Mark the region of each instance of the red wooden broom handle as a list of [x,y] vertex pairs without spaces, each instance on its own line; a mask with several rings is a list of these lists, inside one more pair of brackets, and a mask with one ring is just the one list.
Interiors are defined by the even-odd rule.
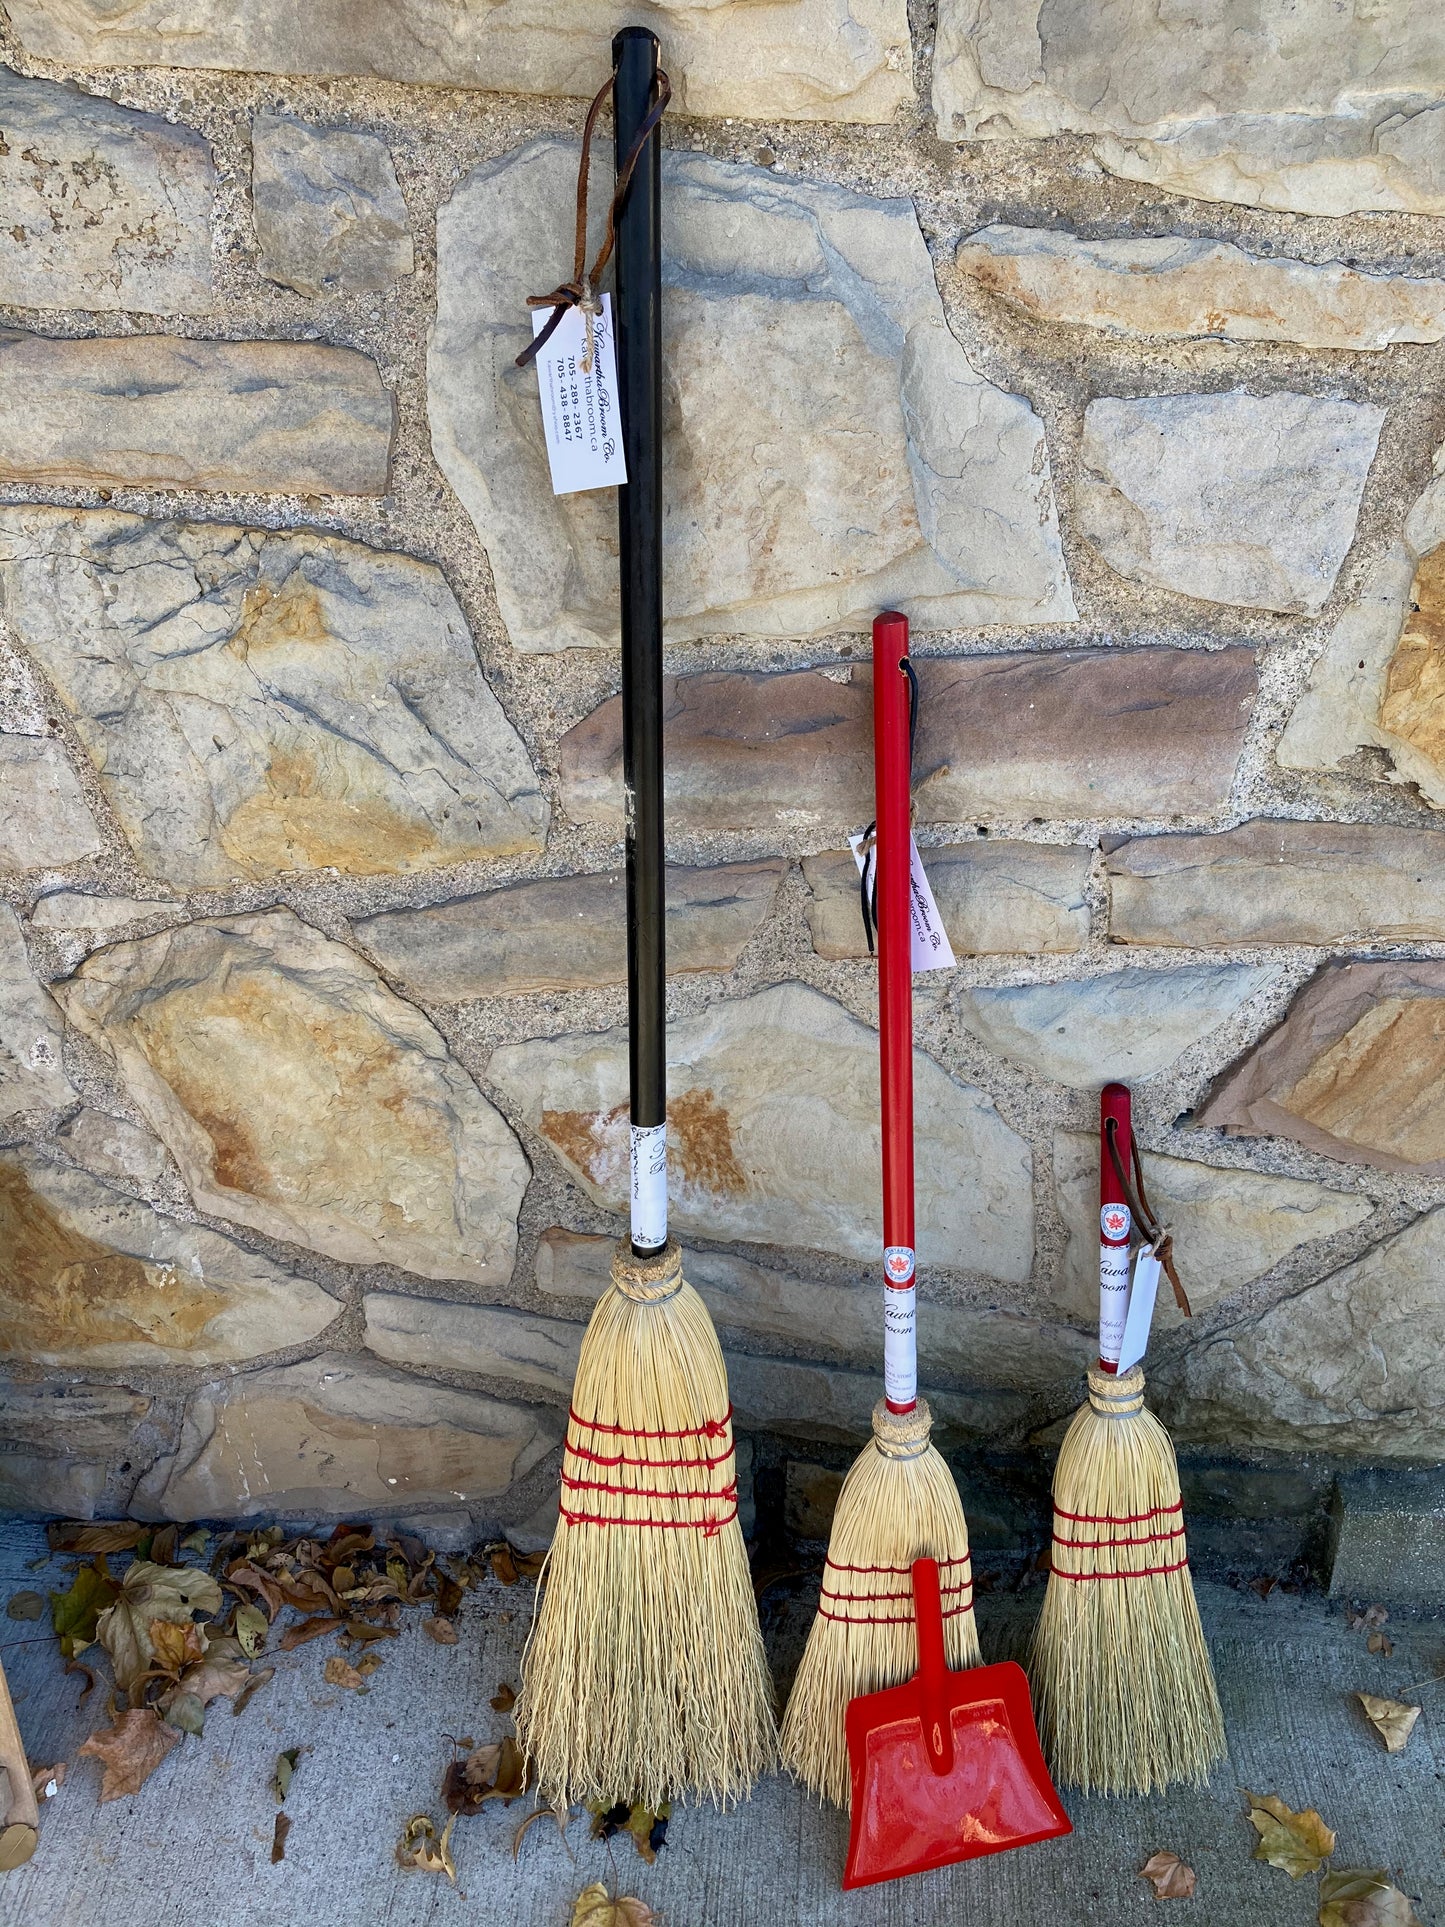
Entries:
[[911,821],[910,684],[902,665],[908,654],[908,621],[892,610],[877,617],[873,626],[877,928],[878,932],[885,1313],[885,1383],[889,1408],[904,1413],[916,1405],[913,1316],[914,1244],[914,1193],[910,890]]
[[[1120,1354],[1127,1297],[1131,1214],[1114,1158],[1126,1174],[1130,1164],[1132,1141],[1131,1102],[1129,1089],[1121,1083],[1109,1083],[1100,1094],[1100,1370],[1115,1373]],[[1111,1156],[1111,1134],[1115,1156]]]

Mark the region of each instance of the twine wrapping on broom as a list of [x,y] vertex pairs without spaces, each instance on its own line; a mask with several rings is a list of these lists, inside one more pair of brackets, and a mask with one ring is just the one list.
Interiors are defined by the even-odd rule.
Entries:
[[818,1611],[788,1703],[783,1730],[784,1761],[810,1790],[846,1810],[851,1797],[844,1715],[850,1700],[909,1678],[916,1666],[917,1644],[911,1580],[912,1560],[932,1556],[941,1568],[947,1662],[954,1670],[980,1662],[967,1527],[957,1487],[945,1461],[929,1441],[931,1414],[921,1398],[910,1413],[896,1414],[880,1399],[873,1412],[873,1437],[848,1472],[836,1507]]
[[776,1760],[772,1696],[740,1525],[732,1420],[721,1353],[703,1302],[682,1277],[680,1249],[672,1239],[656,1257],[638,1258],[625,1237],[614,1255],[611,1287],[599,1302],[584,1338],[567,1425],[559,1523],[547,1561],[516,1712],[518,1734],[544,1796],[555,1801],[641,1801],[651,1807],[690,1790],[728,1805]]
[[1166,1431],[1144,1404],[1144,1373],[1136,1366],[1117,1376],[1094,1369],[1088,1373],[1088,1399],[1071,1421],[1056,1467],[1050,1577],[1030,1667],[1040,1734],[1057,1779],[1096,1793],[1146,1793],[1178,1782],[1203,1783],[1225,1749],[1223,1724],[1190,1576],[1176,1459]]

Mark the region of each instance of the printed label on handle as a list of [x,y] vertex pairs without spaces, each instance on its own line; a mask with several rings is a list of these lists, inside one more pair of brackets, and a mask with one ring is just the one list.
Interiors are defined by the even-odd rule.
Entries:
[[1127,1309],[1129,1278],[1129,1246],[1102,1244],[1100,1250],[1100,1331],[1099,1354],[1101,1361],[1113,1365],[1119,1360]]
[[912,1405],[917,1396],[916,1343],[916,1289],[911,1283],[901,1287],[886,1283],[884,1289],[884,1359],[885,1395],[891,1405],[904,1407]]
[[[602,313],[589,317],[576,307],[568,309],[551,337],[535,358],[544,429],[553,489],[556,495],[624,484],[627,478],[618,411],[615,348],[610,294],[601,296]],[[532,311],[533,337],[541,333],[554,310],[544,308]]]
[[631,1127],[631,1236],[634,1246],[641,1250],[658,1250],[667,1242],[667,1192],[666,1123],[653,1127]]
[[1149,1247],[1142,1247],[1137,1254],[1132,1284],[1130,1288],[1118,1362],[1118,1371],[1123,1372],[1144,1359],[1149,1340],[1162,1266],[1159,1259]]
[[[923,865],[916,841],[910,837],[910,878],[911,970],[915,973],[954,966],[956,961]],[[865,876],[871,852],[864,848],[864,835],[860,833],[847,838],[861,877]]]

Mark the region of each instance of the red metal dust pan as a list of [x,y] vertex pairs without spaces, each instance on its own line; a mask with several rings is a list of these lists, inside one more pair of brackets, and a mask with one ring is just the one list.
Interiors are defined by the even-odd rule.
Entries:
[[851,1831],[843,1888],[858,1888],[1068,1834],[1073,1830],[1051,1780],[1038,1742],[1024,1670],[1010,1661],[954,1672],[946,1664],[938,1566],[933,1559],[919,1559],[911,1565],[920,1666],[904,1685],[853,1699],[846,1710],[846,1732],[851,1774]]

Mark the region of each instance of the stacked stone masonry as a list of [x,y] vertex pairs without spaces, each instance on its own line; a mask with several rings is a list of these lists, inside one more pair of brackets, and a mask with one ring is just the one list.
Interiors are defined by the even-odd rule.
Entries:
[[676,91],[664,128],[671,1170],[676,1228],[723,1339],[741,1436],[795,1456],[788,1505],[816,1529],[848,1449],[864,1436],[879,1369],[875,985],[847,840],[872,814],[868,620],[881,605],[910,614],[920,678],[916,829],[958,962],[916,979],[921,1371],[946,1446],[1014,1451],[1054,1438],[1092,1349],[1096,1087],[1122,1076],[1195,1313],[1160,1310],[1150,1381],[1183,1452],[1440,1462],[1445,1440],[1445,45],[1428,6],[1230,1],[1186,18],[1135,0],[938,1],[936,31],[900,0],[344,5],[190,5],[7,0],[0,50],[0,1506],[179,1519],[370,1514],[545,1539],[576,1349],[623,1219],[627,1077],[614,497],[550,493],[524,303],[568,272],[578,130],[621,16],[655,26]]

